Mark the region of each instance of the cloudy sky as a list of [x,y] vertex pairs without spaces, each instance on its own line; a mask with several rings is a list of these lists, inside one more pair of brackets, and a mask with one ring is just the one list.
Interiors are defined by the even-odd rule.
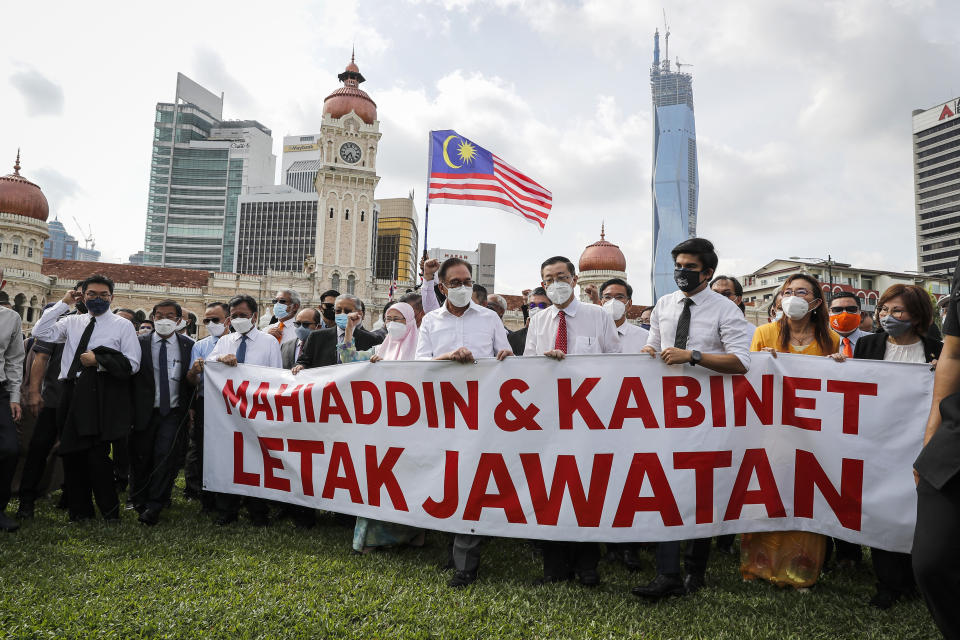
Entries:
[[699,233],[717,244],[722,271],[742,275],[782,256],[832,257],[870,268],[916,269],[910,113],[960,96],[960,4],[954,0],[750,0],[649,2],[645,0],[433,0],[338,2],[170,2],[160,7],[133,2],[16,3],[4,7],[5,34],[0,44],[0,174],[21,146],[23,174],[41,184],[55,214],[78,236],[73,217],[92,229],[106,261],[120,262],[143,246],[154,103],[172,100],[178,70],[225,97],[225,118],[255,118],[272,129],[278,157],[283,135],[317,132],[324,97],[332,91],[355,42],[358,64],[368,81],[363,86],[378,104],[381,132],[378,197],[402,196],[414,188],[422,217],[428,130],[452,128],[497,153],[554,191],[554,208],[545,232],[497,210],[438,206],[431,211],[430,246],[471,249],[481,240],[498,244],[497,290],[512,294],[537,283],[541,259],[560,252],[576,259],[606,223],[607,239],[621,245],[641,303],[649,292],[651,113],[648,73],[654,28],[662,28],[664,7],[672,31],[670,57],[692,65],[700,163]]

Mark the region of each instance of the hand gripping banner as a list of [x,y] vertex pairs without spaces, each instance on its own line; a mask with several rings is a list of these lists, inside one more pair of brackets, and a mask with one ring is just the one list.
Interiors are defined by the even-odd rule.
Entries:
[[915,490],[911,466],[920,449],[934,378],[928,366],[867,360],[835,361],[809,356],[755,354],[747,375],[719,375],[699,367],[667,365],[643,355],[571,356],[560,362],[541,357],[482,360],[469,365],[447,362],[388,362],[347,364],[303,371],[299,374],[254,366],[210,364],[205,369],[204,486],[206,490],[247,495],[432,529],[485,535],[558,540],[656,541],[758,531],[806,530],[892,551],[910,551],[915,520]]

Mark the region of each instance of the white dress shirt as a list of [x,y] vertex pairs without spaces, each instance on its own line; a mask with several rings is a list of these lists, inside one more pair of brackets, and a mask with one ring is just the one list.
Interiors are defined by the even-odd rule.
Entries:
[[[755,327],[749,323],[735,303],[706,286],[702,291],[692,296],[693,304],[690,308],[690,325],[686,349],[699,351],[708,354],[734,354],[748,369],[750,364],[749,350]],[[662,297],[657,301],[651,316],[651,325],[647,345],[659,352],[666,348],[675,346],[676,327],[684,306],[683,300],[687,297],[680,290]]]
[[449,312],[446,304],[424,316],[421,324],[416,354],[416,359],[429,360],[465,346],[477,358],[495,357],[500,350],[507,350],[512,352],[507,337],[506,330],[499,316],[493,311],[480,306],[472,301],[462,316],[457,316]]
[[207,358],[207,361],[216,361],[220,355],[236,354],[241,342],[241,336],[246,335],[248,339],[244,360],[244,364],[257,365],[274,368],[282,368],[282,363],[279,342],[272,336],[260,331],[255,327],[245,334],[233,333],[222,336],[217,342],[213,350]]
[[[180,359],[180,348],[175,334],[166,337],[167,369],[170,404],[171,408],[178,407],[179,396],[178,392],[183,370],[183,364]],[[159,358],[162,338],[155,330],[152,334],[151,344],[155,390],[155,397],[154,408],[160,408],[160,383],[161,375],[159,365]]]
[[[291,318],[284,323],[282,338],[280,344],[286,343],[286,342],[297,339],[296,329],[293,324],[295,318]],[[279,325],[279,321],[268,325],[267,329],[270,329]]]
[[628,321],[624,321],[623,324],[617,327],[617,332],[620,338],[622,353],[640,353],[643,348],[647,343],[649,331]]
[[[211,334],[194,343],[191,352],[191,360],[188,365],[188,369],[199,359],[205,361],[214,348],[220,338]],[[198,396],[203,396],[203,375],[200,375],[196,386]]]
[[[64,343],[59,380],[65,380],[72,364],[78,344],[92,316],[88,313],[59,318],[72,308],[60,300],[45,312],[35,324],[31,334],[37,339],[51,343]],[[140,369],[141,348],[133,324],[125,318],[108,312],[96,317],[96,322],[87,345],[87,351],[103,345],[123,353],[130,363],[134,374]]]
[[581,303],[575,297],[562,311],[554,304],[531,318],[528,328],[524,355],[541,355],[554,349],[559,325],[559,313],[563,312],[566,316],[567,340],[567,354],[574,355],[608,353],[621,353],[622,348],[615,324],[611,316],[598,305]]
[[859,327],[849,334],[845,336],[842,334],[837,333],[840,337],[840,347],[842,351],[844,337],[845,338],[849,338],[851,345],[851,349],[855,348],[856,344],[860,338],[871,334],[862,330]]
[[425,280],[421,287],[421,302],[424,314],[430,313],[432,311],[439,308],[440,304],[436,294],[435,286],[436,282],[433,278],[430,280]]

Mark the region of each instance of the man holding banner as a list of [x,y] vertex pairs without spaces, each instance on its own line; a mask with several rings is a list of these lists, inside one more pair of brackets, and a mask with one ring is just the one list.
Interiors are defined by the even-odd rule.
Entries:
[[[675,281],[680,290],[664,296],[657,303],[651,316],[651,328],[647,344],[643,351],[653,357],[659,356],[668,365],[682,364],[699,365],[720,373],[746,373],[750,364],[749,350],[753,329],[734,302],[710,289],[709,284],[718,263],[718,257],[711,242],[701,238],[691,238],[677,245],[672,251],[675,267]],[[656,555],[657,575],[649,584],[636,587],[632,591],[637,596],[654,599],[694,592],[705,585],[705,575],[710,549],[710,537],[687,541],[685,558],[686,578],[681,581],[679,557],[681,541],[670,541],[658,543]]]
[[[555,256],[546,260],[541,266],[542,285],[553,305],[531,320],[524,352],[526,356],[543,355],[562,361],[567,354],[621,353],[620,341],[612,316],[596,305],[582,303],[575,298],[574,287],[578,280],[573,263],[565,257]],[[583,586],[596,586],[600,582],[597,567],[600,556],[600,548],[597,542],[543,541],[543,583],[570,581],[575,574]]]

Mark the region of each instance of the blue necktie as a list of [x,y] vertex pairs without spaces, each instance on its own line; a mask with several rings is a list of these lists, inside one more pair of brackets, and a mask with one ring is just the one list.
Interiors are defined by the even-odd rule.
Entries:
[[237,362],[241,364],[245,362],[246,351],[247,347],[247,342],[248,338],[245,334],[241,336],[241,342],[236,354]]
[[171,409],[167,350],[167,338],[162,338],[160,342],[159,358],[158,359],[160,373],[159,388],[159,411],[162,417],[169,414]]

